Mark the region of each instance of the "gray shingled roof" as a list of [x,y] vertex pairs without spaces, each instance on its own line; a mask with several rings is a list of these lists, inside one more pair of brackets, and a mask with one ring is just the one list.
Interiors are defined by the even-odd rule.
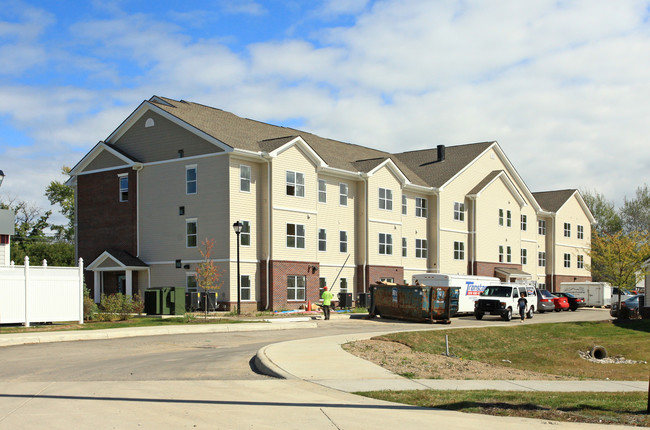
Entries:
[[495,170],[491,172],[471,190],[466,194],[471,195],[475,195],[482,191],[489,183],[501,173],[504,171],[502,170]]
[[127,267],[149,267],[148,265],[138,258],[123,250],[119,249],[110,249],[106,251],[116,260],[120,262]]
[[299,135],[329,166],[352,172],[366,172],[371,170],[387,158],[391,158],[412,184],[437,187],[444,184],[491,145],[493,142],[447,147],[445,161],[436,163],[437,149],[432,149],[394,154],[357,145],[320,137],[314,134],[290,128],[272,125],[249,119],[239,117],[226,111],[186,101],[178,101],[161,97],[154,97],[149,101],[159,108],[215,138],[231,147],[257,152],[270,152]]
[[552,212],[557,212],[569,199],[577,190],[575,189],[569,189],[567,190],[562,190],[542,192],[533,193],[533,196],[544,210]]

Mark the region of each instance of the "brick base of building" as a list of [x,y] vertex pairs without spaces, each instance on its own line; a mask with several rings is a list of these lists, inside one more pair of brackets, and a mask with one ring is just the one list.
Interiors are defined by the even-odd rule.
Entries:
[[[319,262],[313,262],[284,261],[276,260],[271,260],[269,264],[269,306],[269,310],[292,310],[306,307],[308,301],[315,302],[320,301],[319,288]],[[305,290],[305,296],[304,300],[289,300],[287,290],[288,276],[304,276],[306,281]],[[267,303],[266,290],[267,273],[266,272],[266,262],[262,262],[260,270],[261,276],[262,306]]]
[[508,268],[522,270],[522,266],[517,264],[505,263],[483,262],[476,261],[469,264],[470,272],[475,276],[498,277],[496,273],[496,268]]
[[592,281],[592,277],[578,276],[556,275],[547,275],[546,279],[547,281],[547,288],[550,291],[555,292],[559,291],[560,284],[564,282],[588,282]]
[[402,284],[404,279],[404,268],[400,266],[377,266],[367,265],[366,268],[366,279],[367,285],[365,291],[369,291],[369,286],[375,284],[383,278],[392,278],[397,284]]

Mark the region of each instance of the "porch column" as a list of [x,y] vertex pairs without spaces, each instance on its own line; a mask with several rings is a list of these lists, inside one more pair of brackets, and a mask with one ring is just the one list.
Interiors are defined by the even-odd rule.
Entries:
[[133,271],[128,269],[125,270],[126,280],[126,289],[125,294],[131,296],[132,296],[132,287],[133,283],[132,281]]
[[99,303],[101,299],[101,272],[99,271],[95,271],[93,272],[94,278],[94,299],[95,303]]

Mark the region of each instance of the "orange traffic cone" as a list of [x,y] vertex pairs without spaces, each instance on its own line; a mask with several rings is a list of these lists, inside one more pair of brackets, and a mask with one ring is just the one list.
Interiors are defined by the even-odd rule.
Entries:
[[311,301],[308,301],[307,307],[307,311],[311,311],[312,309]]

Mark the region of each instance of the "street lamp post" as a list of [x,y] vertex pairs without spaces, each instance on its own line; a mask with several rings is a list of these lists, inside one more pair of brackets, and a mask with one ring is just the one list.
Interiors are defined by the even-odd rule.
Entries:
[[0,186],[1,186],[5,176],[2,170],[0,170]]
[[237,315],[240,315],[241,311],[241,293],[240,262],[240,234],[244,225],[239,221],[235,222],[233,225],[233,229],[237,236]]

